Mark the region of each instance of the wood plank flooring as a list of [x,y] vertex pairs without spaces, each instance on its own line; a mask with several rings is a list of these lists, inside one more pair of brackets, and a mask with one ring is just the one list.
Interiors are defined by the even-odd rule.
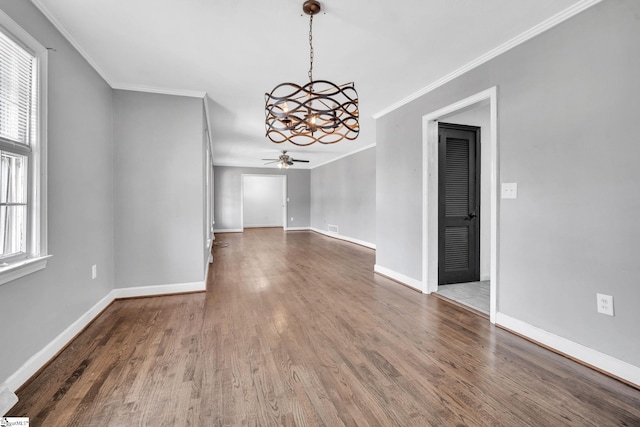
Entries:
[[372,273],[375,251],[310,232],[284,232],[280,229],[250,229],[241,234],[219,234],[216,239],[229,245],[216,248],[207,293],[115,301],[54,361],[18,393],[20,401],[8,414],[30,417],[32,426],[490,426],[593,426],[640,426],[640,391],[587,368],[491,325],[487,320],[438,298],[423,295]]

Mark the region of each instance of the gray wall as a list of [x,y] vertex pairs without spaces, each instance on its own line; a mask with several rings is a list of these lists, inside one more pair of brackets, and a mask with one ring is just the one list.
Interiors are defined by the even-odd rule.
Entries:
[[116,90],[114,94],[115,198],[115,245],[117,249],[115,257],[116,288],[152,285],[176,284],[202,281],[204,277],[202,250],[206,243],[203,232],[204,193],[202,99]]
[[339,234],[348,237],[370,243],[375,244],[376,238],[376,147],[368,149],[320,167],[311,170],[311,226],[324,231],[328,231],[327,225],[339,225]]
[[[287,189],[289,201],[288,205],[287,228],[309,227],[310,209],[310,170],[285,169],[238,167],[214,166],[214,182],[215,212],[214,217],[216,230],[241,229],[241,174],[271,174],[287,176]],[[291,217],[294,217],[294,221],[290,221]]]
[[[16,371],[28,359],[51,341],[112,290],[114,281],[113,204],[112,90],[78,53],[36,9],[30,1],[0,0],[0,7],[44,46],[53,48],[48,57],[48,243],[49,253],[53,255],[45,269],[0,286],[0,311],[2,318],[0,329],[0,341],[5,347],[0,353],[0,383]],[[91,280],[91,267],[97,265],[97,279]]]
[[[635,219],[640,209],[640,169],[637,164],[640,147],[635,132],[635,124],[640,113],[640,23],[640,2],[633,0],[603,1],[569,20],[378,120],[377,165],[377,264],[417,279],[421,278],[421,242],[422,116],[493,86],[498,86],[498,131],[500,182],[518,182],[518,200],[500,200],[498,311],[537,327],[640,367],[640,341],[638,337],[640,291],[636,266],[640,253],[640,230]],[[596,292],[614,295],[616,316],[609,317],[596,313]]]

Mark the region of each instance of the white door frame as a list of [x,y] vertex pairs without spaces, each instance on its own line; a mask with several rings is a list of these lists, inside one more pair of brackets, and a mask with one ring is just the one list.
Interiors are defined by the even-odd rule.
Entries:
[[287,191],[287,175],[275,174],[241,174],[241,196],[240,200],[241,204],[240,211],[240,218],[241,230],[244,231],[244,179],[246,176],[259,177],[278,177],[282,178],[282,199],[283,209],[282,213],[283,217],[283,228],[285,232],[287,229],[287,209],[288,205],[287,200],[288,196]]
[[497,133],[497,87],[493,87],[423,116],[423,231],[422,246],[423,252],[422,279],[423,293],[437,292],[438,288],[438,121],[447,117],[472,108],[477,104],[488,100],[490,109],[490,175],[491,185],[490,208],[491,212],[490,261],[490,322],[495,323],[497,308],[498,272],[498,224],[499,216],[498,193],[499,173]]

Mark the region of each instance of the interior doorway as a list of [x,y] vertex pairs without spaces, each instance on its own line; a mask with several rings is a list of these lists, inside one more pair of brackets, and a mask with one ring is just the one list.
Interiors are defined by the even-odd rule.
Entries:
[[459,283],[478,282],[480,278],[480,214],[481,198],[480,190],[481,172],[480,165],[481,127],[439,122],[438,148],[439,162],[438,211],[439,278],[438,282],[439,286]]
[[286,190],[287,188],[285,175],[264,175],[242,174],[241,218],[242,228],[279,227],[286,228]]
[[[481,127],[482,141],[480,159],[481,180],[485,182],[481,187],[481,201],[480,209],[476,214],[479,219],[480,233],[480,280],[472,282],[478,284],[482,281],[488,295],[488,312],[490,320],[494,324],[497,310],[497,293],[498,285],[497,266],[498,240],[497,236],[498,210],[498,173],[499,169],[497,153],[497,88],[494,87],[428,114],[423,117],[423,155],[424,159],[423,180],[424,197],[423,202],[423,293],[439,292],[439,267],[440,263],[439,250],[439,184],[440,178],[438,148],[439,123],[443,122],[468,125]],[[475,114],[485,122],[480,125],[467,118]]]

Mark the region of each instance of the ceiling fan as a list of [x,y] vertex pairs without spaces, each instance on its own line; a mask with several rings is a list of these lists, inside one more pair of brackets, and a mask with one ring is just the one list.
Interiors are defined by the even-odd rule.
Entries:
[[295,162],[309,163],[309,160],[304,160],[294,159],[290,156],[286,154],[288,152],[285,150],[283,150],[281,155],[276,159],[261,159],[269,162],[264,165],[272,164],[277,162],[279,168],[283,168],[287,169]]

